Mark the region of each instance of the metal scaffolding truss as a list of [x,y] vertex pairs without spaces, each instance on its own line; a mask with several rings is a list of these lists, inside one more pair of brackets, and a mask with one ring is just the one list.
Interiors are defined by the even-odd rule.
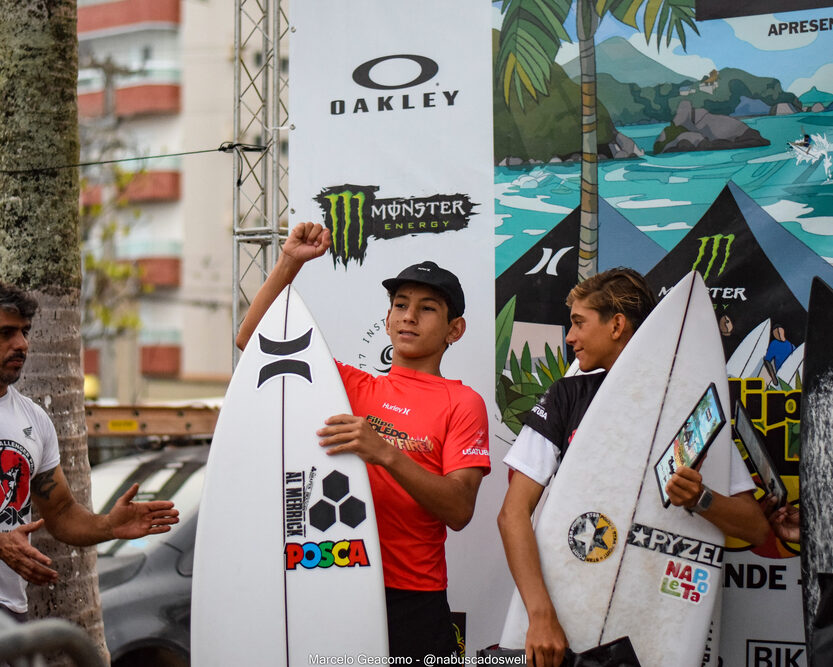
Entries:
[[[233,183],[233,298],[232,305],[233,331],[237,331],[242,318],[258,287],[262,284],[276,260],[281,234],[285,232],[288,204],[286,150],[281,147],[282,132],[288,131],[288,74],[287,59],[281,57],[281,47],[287,52],[289,27],[287,18],[288,0],[235,0],[234,135],[235,153]],[[239,354],[235,347],[233,355],[235,365]]]

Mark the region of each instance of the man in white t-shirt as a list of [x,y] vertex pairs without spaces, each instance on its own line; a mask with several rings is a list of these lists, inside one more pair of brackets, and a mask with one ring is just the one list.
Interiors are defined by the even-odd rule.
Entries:
[[[74,499],[61,468],[56,430],[43,409],[11,386],[19,377],[28,352],[28,336],[38,304],[31,296],[16,287],[0,283],[0,610],[20,621],[25,620],[28,606],[26,592],[27,583],[43,585],[56,582],[59,574],[50,567],[52,560],[30,545],[29,535],[44,526],[57,540],[79,546],[87,546],[115,538],[130,539],[168,531],[178,520],[178,512],[170,501],[131,502],[139,487],[135,483],[118,501],[107,515],[95,515]],[[33,502],[42,518],[35,522],[30,522]]]

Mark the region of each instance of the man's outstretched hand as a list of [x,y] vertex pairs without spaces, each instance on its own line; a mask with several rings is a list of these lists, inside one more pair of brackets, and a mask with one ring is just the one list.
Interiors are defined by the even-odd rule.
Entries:
[[179,512],[174,507],[173,501],[132,502],[140,485],[135,484],[120,497],[106,517],[113,538],[124,539],[135,539],[146,535],[168,532],[172,525],[179,522]]

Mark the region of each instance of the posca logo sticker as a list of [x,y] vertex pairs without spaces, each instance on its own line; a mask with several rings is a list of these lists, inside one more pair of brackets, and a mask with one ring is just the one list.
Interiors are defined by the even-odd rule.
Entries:
[[360,539],[358,540],[324,541],[319,543],[309,542],[303,544],[295,543],[287,543],[285,547],[285,562],[286,570],[295,570],[300,566],[306,569],[338,567],[347,568],[356,566],[365,567],[370,565],[364,541]]

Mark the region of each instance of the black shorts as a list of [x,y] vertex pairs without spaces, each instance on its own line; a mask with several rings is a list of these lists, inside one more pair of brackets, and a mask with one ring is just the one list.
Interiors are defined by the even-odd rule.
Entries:
[[421,660],[425,655],[446,656],[457,653],[457,644],[452,624],[446,591],[417,591],[385,588],[388,623],[389,653],[395,657],[409,657]]

